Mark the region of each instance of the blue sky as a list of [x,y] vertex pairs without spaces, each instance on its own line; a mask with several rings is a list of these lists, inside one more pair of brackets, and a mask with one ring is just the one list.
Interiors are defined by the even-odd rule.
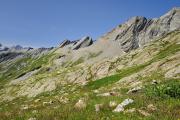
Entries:
[[19,44],[24,46],[41,47],[46,47],[57,46],[62,40],[66,39],[70,39],[72,40],[80,38],[87,35],[91,36],[96,39],[116,26],[124,22],[128,19],[134,16],[144,16],[148,18],[152,18],[161,16],[173,7],[177,6],[176,7],[180,6],[180,0],[0,0],[0,43],[10,46]]

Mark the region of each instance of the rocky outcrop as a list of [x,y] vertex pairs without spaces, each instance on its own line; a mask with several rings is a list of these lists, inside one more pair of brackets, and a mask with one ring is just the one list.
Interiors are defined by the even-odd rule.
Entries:
[[86,47],[91,45],[92,43],[93,45],[93,42],[92,38],[88,37],[90,36],[85,36],[87,37],[84,37],[75,44],[72,48],[73,50],[77,50],[77,49]]
[[175,30],[179,30],[180,28],[180,8],[173,8],[173,9],[169,11],[169,12],[157,19],[158,18],[152,19],[148,19],[144,17],[134,17],[130,19],[126,22],[125,23],[120,25],[104,36],[102,38],[106,40],[111,40],[118,41],[122,49],[126,52],[128,52],[132,50],[142,46],[149,42],[170,32]]
[[93,41],[91,37],[87,36],[85,37],[84,37],[79,40],[69,41],[71,40],[65,40],[60,44],[59,48],[69,48],[73,50],[76,50],[82,48],[87,47],[93,44]]
[[71,43],[71,41],[69,40],[65,40],[58,46],[61,48],[62,48],[67,45]]

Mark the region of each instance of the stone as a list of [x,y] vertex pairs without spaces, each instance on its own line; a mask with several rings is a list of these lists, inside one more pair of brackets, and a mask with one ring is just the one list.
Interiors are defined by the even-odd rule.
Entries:
[[141,90],[143,88],[139,86],[137,87],[136,87],[132,89],[130,89],[127,93],[127,94],[131,93],[135,93]]
[[35,118],[30,118],[27,120],[38,120]]
[[151,115],[147,112],[143,110],[140,110],[139,108],[138,112],[142,115],[146,117],[149,116]]
[[113,96],[118,96],[120,95],[116,92],[110,92],[110,95]]
[[41,99],[36,99],[34,102],[36,103],[41,101]]
[[87,107],[85,106],[87,106],[85,101],[83,99],[79,99],[81,100],[77,100],[79,101],[73,106],[77,109],[83,109]]
[[22,106],[21,110],[25,110],[29,109],[29,106],[27,105],[22,105]]
[[117,102],[113,101],[110,101],[109,103],[109,107],[112,108],[116,107],[117,106]]
[[95,111],[97,112],[101,111],[99,110],[103,108],[103,104],[96,104],[95,107]]
[[112,111],[115,112],[120,112],[124,111],[124,107],[120,105],[119,105]]
[[157,109],[157,107],[152,104],[149,104],[147,107],[148,110],[151,111],[156,111]]
[[93,90],[93,92],[97,94],[98,92],[99,94],[99,90]]
[[127,106],[129,104],[134,102],[134,100],[130,99],[126,99],[120,104],[124,107]]
[[134,102],[134,100],[130,99],[126,99],[116,107],[113,111],[114,112],[120,112],[124,111],[124,107]]
[[155,85],[159,83],[155,80],[152,80],[151,84]]
[[115,92],[106,92],[108,93],[103,93],[96,95],[99,96],[104,96],[102,97],[111,96],[118,96],[119,94]]
[[98,94],[97,96],[104,96],[102,97],[110,96],[110,93],[109,92],[107,93]]
[[43,106],[50,105],[54,103],[51,99],[49,102],[43,102]]

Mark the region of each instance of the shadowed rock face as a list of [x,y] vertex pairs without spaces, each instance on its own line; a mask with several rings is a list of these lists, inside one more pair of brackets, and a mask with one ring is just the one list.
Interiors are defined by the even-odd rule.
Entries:
[[152,39],[160,37],[168,33],[169,32],[180,29],[180,8],[173,8],[173,9],[169,11],[169,12],[157,19],[148,19],[144,17],[134,17],[130,19],[126,22],[124,24],[120,25],[110,32],[104,36],[102,37],[105,39],[118,41],[120,44],[123,51],[128,52],[133,49],[135,49],[142,46],[152,40]]
[[61,48],[62,48],[67,45],[71,43],[71,41],[69,40],[65,40],[58,46]]
[[91,45],[92,43],[93,45],[93,42],[92,38],[88,37],[90,36],[85,36],[87,37],[84,37],[75,44],[72,48],[73,50],[77,50],[77,49],[86,47]]
[[68,40],[64,40],[60,45],[59,47],[62,48],[66,47],[67,48],[71,48],[69,49],[76,50],[82,48],[87,47],[93,44],[93,41],[91,37],[87,36],[84,37],[79,40],[72,41]]

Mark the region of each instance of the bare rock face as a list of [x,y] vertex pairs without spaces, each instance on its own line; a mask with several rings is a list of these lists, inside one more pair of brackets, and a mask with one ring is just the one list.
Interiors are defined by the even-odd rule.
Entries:
[[75,44],[72,48],[73,50],[77,50],[77,49],[86,47],[91,45],[92,43],[93,45],[93,42],[92,38],[88,37],[90,36],[85,36],[87,37],[84,37]]
[[[126,52],[127,52],[132,49],[135,49],[139,47],[138,40],[138,36],[139,32],[143,30],[143,29],[146,25],[147,22],[150,22],[144,17],[133,17],[133,18],[126,22],[125,25],[123,25],[121,26],[126,28],[120,33],[116,36],[115,40],[118,40],[119,41],[121,46],[122,46],[122,49]],[[120,28],[121,30],[121,27]]]
[[91,37],[87,36],[84,37],[79,40],[71,41],[69,40],[65,40],[61,43],[59,47],[62,48],[67,47],[65,48],[69,48],[73,50],[77,50],[81,48],[87,47],[93,44],[93,41]]
[[175,30],[179,30],[180,28],[180,8],[173,8],[173,9],[169,11],[169,12],[157,19],[157,18],[152,19],[148,19],[144,17],[139,17],[139,16],[131,18],[126,22],[125,23],[120,25],[104,36],[102,38],[106,40],[111,40],[118,41],[120,45],[124,52],[128,52],[132,50],[142,46],[149,42],[170,32]]
[[61,48],[62,48],[67,45],[71,43],[71,41],[69,40],[65,40],[58,46]]

